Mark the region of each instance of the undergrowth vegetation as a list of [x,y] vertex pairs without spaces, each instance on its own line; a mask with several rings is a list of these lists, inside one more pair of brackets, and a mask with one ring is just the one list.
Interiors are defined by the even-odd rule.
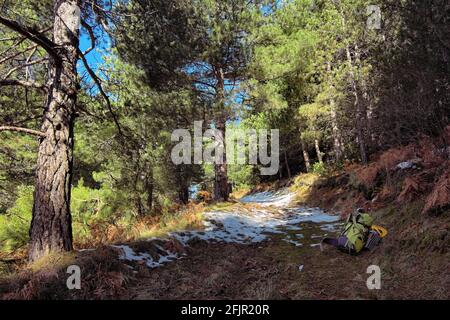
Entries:
[[28,241],[28,233],[31,220],[31,216],[33,201],[33,187],[27,186],[18,186],[18,197],[13,207],[10,208],[6,214],[0,216],[0,251],[3,253],[10,253],[24,246]]
[[[55,299],[107,299],[116,298],[126,291],[126,284],[134,279],[133,272],[117,259],[117,253],[109,247],[101,247],[94,251],[90,252],[76,252],[60,254],[54,253],[40,259],[25,268],[19,273],[15,273],[0,279],[0,297],[5,300],[29,299],[44,299],[48,300]],[[84,277],[80,290],[67,290],[66,281],[67,275],[66,271],[68,266],[75,264],[79,266]]]
[[363,208],[372,211],[389,206],[404,206],[420,199],[422,203],[420,214],[431,216],[442,215],[450,210],[450,163],[447,143],[450,139],[450,127],[446,128],[441,136],[434,138],[424,137],[419,141],[403,146],[388,149],[373,156],[370,163],[366,165],[347,163],[343,169],[328,170],[325,174],[317,172],[302,174],[294,179],[291,190],[296,191],[299,199],[303,202],[340,212],[345,215],[357,208]]
[[[183,207],[169,203],[161,207],[158,214],[139,215],[127,205],[126,194],[115,191],[103,185],[98,189],[88,188],[81,179],[77,186],[73,188],[71,202],[74,243],[77,248],[89,248],[120,241],[128,241],[146,238],[163,236],[169,232],[201,227],[203,204],[195,204],[191,203]],[[33,186],[19,186],[18,191],[18,197],[13,205],[6,214],[0,215],[0,253],[7,254],[12,254],[25,248],[29,240],[28,236],[33,202]]]

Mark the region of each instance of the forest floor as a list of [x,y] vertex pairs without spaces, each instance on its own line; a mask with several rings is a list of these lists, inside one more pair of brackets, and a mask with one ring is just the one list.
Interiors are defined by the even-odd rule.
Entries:
[[[276,233],[269,227],[271,235],[263,241],[249,244],[212,242],[210,235],[203,236],[204,240],[191,242],[183,259],[152,270],[128,289],[122,297],[136,299],[450,299],[450,147],[446,143],[450,138],[450,126],[446,132],[446,138],[436,142],[426,138],[413,144],[388,150],[374,157],[368,166],[351,165],[336,173],[327,173],[323,175],[303,174],[295,178],[269,186],[260,186],[249,196],[243,198],[245,205],[233,205],[236,212],[265,212],[269,206],[271,212],[282,211],[289,216],[280,217],[288,222],[274,226],[284,232]],[[375,250],[355,256],[347,255],[329,246],[322,252],[317,244],[324,235],[331,236],[339,232],[339,221],[328,218],[338,215],[343,218],[357,208],[363,208],[373,216],[375,223],[388,229],[389,234]],[[369,276],[367,270],[372,264],[381,268],[381,290],[369,290],[366,283]],[[287,190],[296,196],[291,199],[278,190]],[[278,198],[272,202],[273,195]]]
[[[367,166],[350,166],[339,172],[321,175],[306,174],[269,186],[260,186],[238,201],[208,205],[203,215],[204,227],[193,230],[170,232],[167,236],[126,243],[108,244],[99,248],[78,251],[62,256],[50,257],[39,265],[0,280],[0,299],[450,299],[450,161],[443,151],[429,149],[430,143],[425,142],[409,146],[388,150]],[[365,209],[375,218],[375,224],[388,228],[389,234],[375,250],[352,256],[341,252],[330,246],[321,251],[318,245],[323,237],[337,235],[342,225],[342,217],[360,207]],[[82,273],[81,290],[67,290],[67,265],[80,265]],[[381,290],[369,290],[366,282],[370,275],[366,271],[372,264],[381,268]]]
[[[337,203],[327,198],[327,194],[336,195],[327,188],[310,189],[318,182],[309,175],[298,177],[291,188],[284,187],[279,191],[260,191],[243,198],[243,202],[220,203],[209,206],[205,216],[204,229],[170,233],[167,238],[157,238],[76,252],[67,256],[52,258],[30,272],[20,274],[0,285],[0,298],[8,299],[249,299],[449,299],[450,295],[449,212],[433,218],[419,214],[424,202],[418,200],[398,208],[387,206],[371,211],[376,223],[388,228],[389,234],[375,250],[353,256],[341,252],[330,246],[321,251],[318,245],[322,237],[336,235],[343,226],[337,211],[326,212],[312,205]],[[82,290],[69,291],[65,285],[67,265],[80,265],[82,270]],[[369,276],[367,270],[373,264],[381,267],[381,290],[369,290],[366,283]],[[310,198],[305,200],[305,189]],[[306,206],[305,201],[309,201],[311,206]]]
[[130,289],[124,297],[134,299],[293,299],[390,299],[449,298],[448,291],[437,279],[442,275],[442,270],[434,270],[434,273],[416,274],[393,269],[382,270],[382,290],[369,290],[366,285],[366,280],[369,276],[366,272],[368,266],[381,259],[378,253],[366,253],[357,257],[350,257],[331,249],[322,254],[317,248],[296,249],[288,244],[275,241],[259,245],[246,246],[233,244],[210,244],[204,243],[195,245],[189,257],[181,261],[150,272],[148,276],[139,280],[138,284]]
[[[335,236],[343,225],[336,211],[325,212],[318,208],[307,206],[301,201],[303,189],[295,190],[300,185],[311,184],[311,176],[302,176],[291,189],[284,188],[279,192],[258,192],[246,197],[250,201],[216,204],[208,207],[210,211],[205,213],[205,229],[170,233],[167,238],[158,238],[75,252],[67,256],[48,260],[30,272],[17,275],[12,281],[0,282],[0,299],[135,299],[139,300],[158,299],[307,299],[450,299],[450,293],[449,212],[431,219],[419,213],[424,204],[420,201],[404,205],[401,209],[385,206],[372,212],[376,223],[388,228],[389,234],[375,250],[354,256],[340,252],[332,247],[325,247],[322,252],[318,244],[323,236]],[[82,272],[82,290],[69,291],[65,285],[67,265],[80,265]],[[372,265],[378,265],[381,269],[381,290],[369,290],[366,283],[369,276],[366,269]],[[321,203],[326,207],[328,188],[319,188],[311,199],[311,206]]]
[[[450,278],[448,274],[448,254],[430,252],[418,254],[412,250],[398,251],[396,241],[388,239],[372,252],[367,251],[358,256],[350,256],[328,247],[322,252],[316,244],[324,234],[335,234],[337,229],[320,228],[331,224],[306,221],[298,223],[302,230],[289,230],[289,235],[302,235],[297,245],[288,241],[285,233],[273,235],[261,242],[250,244],[228,243],[215,243],[199,240],[190,242],[186,256],[181,259],[150,271],[127,290],[123,298],[136,299],[329,299],[449,299]],[[366,283],[368,277],[367,268],[372,265],[380,265],[382,272],[382,286],[380,290],[369,290]],[[262,210],[257,205],[255,210]]]

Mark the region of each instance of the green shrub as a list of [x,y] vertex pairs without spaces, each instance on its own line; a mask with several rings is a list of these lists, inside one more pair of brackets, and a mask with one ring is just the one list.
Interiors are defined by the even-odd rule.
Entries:
[[11,253],[27,244],[29,239],[29,229],[32,215],[33,197],[33,192],[34,188],[31,186],[20,186],[18,189],[18,197],[16,200],[14,205],[4,215],[0,215],[0,251],[4,253]]
[[328,168],[326,167],[325,163],[323,163],[317,162],[313,164],[312,168],[312,172],[321,176],[325,176],[328,172]]
[[[139,218],[130,202],[131,194],[114,190],[104,183],[98,190],[85,186],[81,179],[76,186],[72,188],[71,203],[72,224],[74,243],[80,246],[94,246],[104,242],[116,241],[118,237],[132,235]],[[29,240],[29,229],[32,215],[33,197],[33,186],[21,186],[18,190],[18,196],[13,206],[4,214],[0,216],[0,252],[9,254],[26,245]],[[155,206],[158,205],[161,218],[161,227],[171,223],[171,215],[173,204],[169,197],[158,196],[155,200]]]
[[[121,193],[115,192],[108,188],[92,189],[84,186],[82,179],[77,186],[72,189],[71,208],[73,227],[73,234],[75,242],[79,243],[83,243],[92,238],[92,226],[102,224],[106,225],[120,222],[125,225],[130,222],[128,213],[128,218],[122,216],[118,217],[117,215],[127,211],[121,209],[121,204],[125,202]],[[0,252],[9,254],[26,245],[29,240],[29,229],[32,215],[33,197],[34,186],[20,186],[18,190],[18,196],[13,206],[7,210],[6,214],[0,215]]]
[[80,180],[77,186],[72,189],[71,200],[71,210],[73,225],[73,230],[74,238],[76,242],[80,241],[83,242],[91,236],[91,228],[90,226],[94,220],[98,218],[105,202],[104,203],[103,195],[100,190],[92,189],[84,186],[83,180]]
[[129,195],[124,192],[119,192],[109,188],[108,186],[104,185],[99,189],[94,189],[84,186],[83,180],[80,180],[77,186],[72,189],[71,207],[74,241],[79,244],[91,243],[94,238],[98,238],[100,234],[94,234],[100,232],[106,232],[108,226],[113,225],[124,229],[131,228],[134,217],[134,214],[129,204]]

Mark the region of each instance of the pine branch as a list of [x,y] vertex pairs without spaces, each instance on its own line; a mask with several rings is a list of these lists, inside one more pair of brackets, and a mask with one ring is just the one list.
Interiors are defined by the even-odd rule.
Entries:
[[60,62],[61,60],[56,50],[57,46],[56,44],[39,31],[35,29],[28,26],[24,26],[15,21],[9,19],[5,17],[0,15],[0,24],[1,24],[15,31],[37,44],[43,48],[53,57],[56,62]]
[[0,126],[0,132],[3,131],[11,131],[24,133],[41,137],[46,137],[46,134],[40,131],[35,130],[26,128],[9,126]]
[[34,81],[29,81],[14,79],[8,79],[4,80],[0,80],[0,87],[5,86],[20,86],[24,87],[37,89],[42,91],[47,92],[47,87],[44,85]]
[[81,51],[82,50],[78,49],[78,53],[81,59],[86,70],[96,85],[100,93],[104,99],[106,103],[108,109],[113,119],[113,121],[118,129],[120,135],[125,136],[122,129],[119,121],[112,108],[112,106],[110,100],[108,96],[103,89],[101,82],[99,78],[91,68],[88,63],[85,56]]
[[81,20],[81,24],[86,30],[88,32],[91,44],[91,45],[87,50],[83,52],[83,55],[86,55],[94,49],[96,45],[96,38],[93,30],[91,26],[82,19]]
[[13,68],[9,70],[7,74],[5,75],[3,80],[5,80],[14,72],[22,68],[24,68],[32,65],[41,63],[47,61],[47,58],[43,58],[35,60],[23,64]]

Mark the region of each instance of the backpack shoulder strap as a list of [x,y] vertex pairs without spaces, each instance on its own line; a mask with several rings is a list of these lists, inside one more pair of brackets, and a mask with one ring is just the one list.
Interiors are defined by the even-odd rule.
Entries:
[[349,223],[350,221],[351,219],[352,221],[353,213],[351,213],[347,216],[346,223]]
[[359,215],[360,214],[352,214],[352,220],[355,225],[357,224],[357,219]]

